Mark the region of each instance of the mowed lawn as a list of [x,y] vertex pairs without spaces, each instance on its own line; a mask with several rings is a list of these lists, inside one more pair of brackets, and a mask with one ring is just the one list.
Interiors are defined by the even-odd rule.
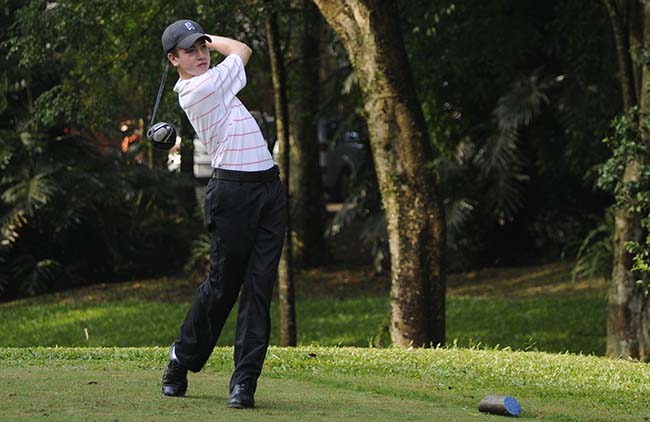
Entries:
[[236,411],[226,407],[232,348],[217,348],[203,371],[190,375],[187,398],[165,398],[160,394],[160,378],[167,358],[168,348],[0,348],[0,420],[53,420],[168,421],[183,420],[374,421],[496,421],[504,417],[479,413],[477,407],[481,399],[490,394],[507,394],[516,398],[522,406],[521,420],[578,421],[644,421],[650,419],[650,368],[644,364],[584,355],[466,349],[419,349],[410,351],[394,349],[303,347],[294,348],[270,348],[256,396],[257,409],[250,411]]
[[[571,282],[569,264],[558,263],[536,267],[493,269],[449,276],[447,305],[447,343],[462,347],[503,348],[603,355],[605,346],[606,300],[604,280]],[[59,346],[111,347],[116,346],[167,346],[173,341],[188,308],[197,282],[179,277],[115,284],[105,284],[23,300],[0,304],[0,347]],[[303,271],[297,275],[297,312],[299,345],[367,347],[378,334],[389,312],[388,278],[373,276],[370,270],[361,268],[356,270],[345,269]],[[223,332],[218,345],[233,345],[235,309]],[[278,307],[274,302],[271,345],[278,345]],[[384,345],[390,341],[384,332]]]
[[[180,277],[94,286],[0,305],[0,421],[9,420],[164,420],[281,420],[456,421],[499,420],[504,417],[478,413],[478,402],[488,394],[512,395],[523,405],[520,420],[583,421],[650,421],[650,368],[647,364],[602,358],[606,316],[605,285],[603,279],[571,283],[569,264],[559,263],[534,267],[492,269],[450,276],[447,306],[447,347],[410,350],[368,347],[379,332],[388,312],[388,279],[362,269],[309,270],[297,274],[299,348],[270,347],[256,397],[257,407],[254,411],[237,411],[226,408],[228,379],[232,370],[233,317],[229,322],[217,348],[203,371],[191,375],[187,398],[163,398],[160,393],[160,380],[169,349],[191,300],[196,283]],[[277,330],[274,326],[272,343],[277,345]]]

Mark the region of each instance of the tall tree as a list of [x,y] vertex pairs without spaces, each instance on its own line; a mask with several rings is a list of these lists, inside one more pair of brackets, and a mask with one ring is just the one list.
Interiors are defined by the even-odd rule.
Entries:
[[[269,48],[269,56],[271,64],[274,94],[275,116],[277,138],[280,143],[281,171],[284,177],[286,191],[289,196],[291,179],[290,166],[289,122],[285,67],[280,43],[277,19],[277,12],[274,0],[264,0],[266,12],[265,21],[266,34]],[[290,207],[287,207],[287,230],[285,242],[279,266],[279,278],[278,282],[280,305],[280,346],[295,346],[297,342],[295,307],[295,298],[293,278],[292,241],[292,231]]]
[[294,2],[299,12],[301,24],[298,30],[294,30],[298,36],[291,37],[297,41],[290,46],[297,59],[295,64],[287,74],[292,95],[289,101],[290,110],[291,176],[291,210],[294,241],[293,248],[295,262],[300,265],[315,265],[322,262],[325,255],[323,216],[323,198],[319,160],[319,145],[317,129],[317,123],[319,108],[319,78],[321,15],[311,0],[298,0]]
[[[633,358],[650,361],[650,313],[649,298],[643,285],[638,283],[639,274],[632,271],[634,263],[634,255],[628,247],[629,243],[639,243],[644,235],[639,212],[634,211],[634,203],[628,201],[617,208],[615,216],[614,251],[612,278],[608,296],[607,355],[614,357]],[[650,93],[647,88],[650,81],[650,63],[647,59],[647,52],[650,47],[650,4],[640,0],[602,0],[609,15],[616,48],[624,111],[627,118],[641,138],[637,139],[647,148],[650,134],[641,128],[648,123],[644,121],[650,114]],[[629,185],[638,182],[642,175],[640,167],[645,164],[637,156],[633,155],[625,161],[622,183]],[[638,113],[633,112],[638,107]]]
[[445,343],[445,233],[444,214],[436,179],[428,163],[433,159],[431,143],[413,81],[398,22],[398,13],[395,1],[381,0],[314,0],[326,20],[339,36],[348,53],[358,79],[364,101],[376,170],[386,216],[391,258],[391,318],[389,330],[394,343],[403,347],[418,347]]

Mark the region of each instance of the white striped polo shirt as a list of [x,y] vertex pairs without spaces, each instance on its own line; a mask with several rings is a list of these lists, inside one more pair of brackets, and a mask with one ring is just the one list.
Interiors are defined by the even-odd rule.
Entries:
[[259,171],[271,168],[275,164],[266,142],[256,121],[236,95],[246,84],[246,76],[242,59],[237,54],[227,56],[221,63],[202,74],[188,79],[179,79],[174,88],[179,95],[179,103],[186,114],[200,140],[204,143],[211,158],[211,167],[242,171]]

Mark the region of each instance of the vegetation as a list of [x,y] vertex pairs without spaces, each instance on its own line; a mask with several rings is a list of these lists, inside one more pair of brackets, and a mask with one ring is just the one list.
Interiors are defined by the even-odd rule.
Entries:
[[[495,350],[433,349],[416,350],[301,347],[295,348],[271,347],[256,396],[258,408],[243,415],[248,420],[326,420],[343,419],[366,420],[476,420],[479,415],[478,403],[485,395],[499,393],[513,395],[522,405],[522,420],[546,419],[556,421],[588,420],[593,421],[623,420],[642,421],[649,417],[650,367],[636,363],[588,356]],[[160,396],[159,379],[167,357],[168,348],[32,348],[20,349],[2,348],[0,352],[0,374],[5,381],[0,388],[0,415],[5,419],[50,417],[63,414],[69,420],[106,417],[123,420],[172,420],[210,417],[220,421],[243,416],[225,408],[228,378],[231,368],[232,348],[217,348],[202,373],[189,375],[188,397],[184,399],[165,399]],[[489,421],[499,417],[482,416]]]
[[[431,303],[401,303],[420,324],[412,332],[414,339],[430,328],[425,316],[438,314],[437,341],[443,339],[444,282],[429,284],[430,279],[444,280],[446,273],[495,266],[547,262],[577,254],[576,278],[610,272],[612,262],[620,292],[631,292],[630,297],[610,299],[610,330],[622,334],[628,321],[618,316],[634,315],[631,330],[642,333],[649,319],[644,273],[648,268],[645,154],[639,146],[647,144],[645,93],[640,83],[647,68],[643,24],[650,21],[650,9],[638,0],[603,0],[586,9],[582,0],[469,1],[277,0],[279,46],[286,55],[289,111],[304,110],[289,126],[301,126],[292,149],[308,155],[312,169],[293,169],[295,192],[319,192],[307,179],[314,179],[316,121],[329,116],[343,123],[363,117],[373,138],[366,180],[360,180],[352,213],[365,225],[363,239],[372,243],[379,272],[388,268],[382,262],[392,261],[394,280],[405,292],[394,296],[393,307],[416,290]],[[187,268],[203,268],[205,251],[191,178],[191,143],[184,141],[182,173],[168,173],[166,155],[154,153],[143,137],[163,61],[158,36],[171,17],[190,16],[251,45],[255,51],[243,100],[249,107],[273,116],[268,47],[264,35],[262,2],[169,1],[4,0],[0,13],[0,82],[0,295],[2,301],[80,286],[175,273],[191,258]],[[300,215],[298,248],[304,252],[299,262],[323,263],[330,254],[313,235],[325,220],[320,201],[310,197],[310,215]],[[181,117],[174,96],[166,92],[158,116],[178,125],[183,138],[192,139],[191,127]],[[622,352],[611,349],[611,355],[638,356],[636,341]],[[358,23],[365,15],[375,17],[370,28]],[[336,15],[343,10],[356,10],[348,21]],[[297,74],[299,62],[316,80]],[[608,208],[617,202],[613,224]],[[378,293],[377,307],[388,306]],[[400,95],[385,95],[389,86]],[[332,227],[348,219],[338,216]],[[291,198],[296,205],[308,198]]]
[[[515,269],[452,276],[447,314],[450,343],[459,347],[504,348],[564,353],[604,354],[606,306],[602,283],[592,279],[578,284],[571,281],[570,266],[556,264],[534,268]],[[193,284],[183,279],[165,278],[154,280],[90,287],[0,305],[0,316],[5,322],[0,329],[0,347],[52,346],[67,347],[99,347],[166,346],[173,341],[192,297]],[[306,272],[298,276],[297,314],[299,331],[298,344],[302,345],[366,347],[372,345],[388,310],[385,278],[364,281],[361,270],[350,272]],[[219,344],[228,346],[233,344],[236,309],[224,328]],[[279,345],[278,304],[274,303],[272,309],[273,314],[272,345]],[[390,339],[384,333],[383,344],[390,344]],[[341,278],[352,280],[347,283],[337,282]],[[504,298],[503,291],[511,292]]]

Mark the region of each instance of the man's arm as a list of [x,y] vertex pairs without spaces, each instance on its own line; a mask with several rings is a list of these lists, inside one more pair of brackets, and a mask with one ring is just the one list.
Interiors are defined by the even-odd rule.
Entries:
[[214,50],[226,56],[233,54],[238,55],[242,60],[245,66],[247,64],[250,58],[252,51],[247,45],[239,41],[229,38],[206,34],[211,38],[211,42],[207,43],[206,44],[210,50]]

